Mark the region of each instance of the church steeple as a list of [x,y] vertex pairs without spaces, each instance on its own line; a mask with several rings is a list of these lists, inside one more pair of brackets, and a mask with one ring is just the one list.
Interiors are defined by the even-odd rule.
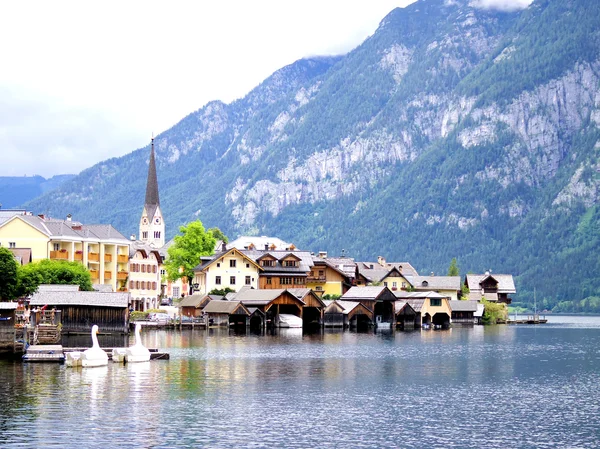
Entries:
[[164,246],[165,228],[160,207],[154,147],[154,138],[152,138],[151,151],[148,169],[148,173],[145,200],[139,227],[140,233],[140,240],[144,241],[158,248]]
[[145,202],[145,206],[154,205],[159,206],[160,204],[157,179],[155,159],[154,144],[154,138],[152,138],[151,149],[148,172],[146,191]]

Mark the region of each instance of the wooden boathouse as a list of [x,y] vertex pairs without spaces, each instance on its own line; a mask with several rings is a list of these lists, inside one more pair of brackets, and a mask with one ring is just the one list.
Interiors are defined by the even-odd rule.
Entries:
[[30,307],[35,308],[47,307],[46,309],[56,308],[61,310],[62,333],[89,333],[90,329],[94,324],[98,325],[101,333],[120,333],[125,334],[129,333],[128,321],[129,315],[128,307],[129,301],[129,292],[117,292],[79,291],[77,285],[41,285],[30,301]]
[[324,327],[360,328],[365,328],[373,325],[373,312],[364,305],[359,302],[342,300],[326,301],[327,306],[324,312]]

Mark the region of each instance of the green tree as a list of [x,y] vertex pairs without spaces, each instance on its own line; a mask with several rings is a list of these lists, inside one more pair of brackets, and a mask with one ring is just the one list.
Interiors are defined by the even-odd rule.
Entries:
[[484,304],[484,313],[482,318],[483,324],[497,324],[498,320],[503,320],[507,319],[508,315],[508,309],[506,304],[489,301],[482,297],[481,303]]
[[38,262],[28,264],[20,268],[18,273],[19,283],[19,292],[22,296],[34,294],[40,284],[68,284],[79,285],[80,290],[85,291],[93,291],[90,272],[81,264],[77,262],[44,259]]
[[459,268],[457,264],[457,259],[455,258],[453,258],[448,269],[448,276],[459,276]]
[[213,227],[215,228],[209,228],[207,232],[211,234],[215,238],[216,242],[220,240],[226,243],[228,243],[228,237],[217,227]]
[[216,295],[225,296],[229,293],[231,292],[235,292],[235,290],[229,287],[227,287],[220,289],[216,289],[216,288],[212,290],[207,294],[211,295]]
[[18,264],[12,253],[8,249],[0,247],[0,301],[10,301],[18,296]]
[[185,277],[191,285],[194,274],[193,269],[199,264],[201,256],[213,255],[216,240],[211,232],[207,232],[199,219],[184,226],[179,227],[180,235],[175,236],[173,245],[168,248],[168,256],[165,262],[168,279],[172,281]]

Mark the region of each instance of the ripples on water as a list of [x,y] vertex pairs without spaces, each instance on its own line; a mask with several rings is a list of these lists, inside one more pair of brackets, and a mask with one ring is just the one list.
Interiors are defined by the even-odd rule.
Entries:
[[0,361],[0,447],[250,447],[331,448],[414,447],[599,447],[600,428],[598,398],[600,394],[600,318],[553,318],[544,326],[454,328],[448,331],[425,331],[366,334],[331,332],[308,336],[292,329],[275,335],[230,335],[228,331],[150,331],[143,334],[145,345],[168,350],[172,360],[84,369],[53,365]]

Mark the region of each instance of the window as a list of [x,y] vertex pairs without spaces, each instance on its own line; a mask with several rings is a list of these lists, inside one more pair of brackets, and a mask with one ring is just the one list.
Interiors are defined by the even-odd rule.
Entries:
[[304,282],[304,278],[299,277],[295,277],[297,278],[294,278],[294,283],[297,285],[302,285],[306,282]]
[[147,239],[148,237],[148,233],[147,231],[143,231],[142,234],[142,239]]
[[154,234],[154,238],[156,239],[160,239],[161,235],[161,232],[159,231],[155,231]]
[[324,276],[324,270],[319,270],[318,272],[320,277]]
[[152,273],[156,273],[157,272],[157,268],[156,266],[152,266]]
[[222,264],[218,263],[217,264],[217,268],[220,268],[220,265]]
[[9,242],[9,248],[16,248],[16,243],[14,242]]
[[261,263],[261,265],[267,267],[271,267],[275,266],[275,262],[272,260],[262,260]]
[[146,289],[146,285],[145,281],[141,281],[141,290],[145,290]]
[[230,268],[235,268],[236,266],[236,261],[235,259],[231,259],[230,262]]
[[245,276],[245,285],[251,285],[251,277],[249,276]]
[[140,287],[140,281],[136,281],[136,289],[138,289],[139,291]]
[[438,307],[442,305],[441,302],[442,302],[441,298],[430,298],[430,306],[434,307]]
[[[60,244],[58,243],[54,243],[53,245],[54,251],[59,251],[60,249]],[[15,246],[11,246],[15,243],[10,242],[12,243],[9,243],[9,247],[13,248]]]
[[248,263],[246,263],[246,268],[250,268],[250,264]]
[[134,289],[135,288],[135,284],[134,281],[130,281],[130,289]]
[[386,282],[384,282],[384,286],[387,287],[388,285],[388,283]]
[[178,287],[173,287],[173,297],[179,297],[180,295],[180,288]]
[[323,290],[322,286],[316,286],[315,289],[317,291],[323,291]]
[[161,276],[164,276],[166,274],[166,270],[165,269],[161,269],[160,272]]
[[158,283],[154,282],[152,284],[152,289],[155,290],[156,290],[157,286],[157,284]]
[[293,282],[293,278],[289,277],[281,277],[280,280],[280,284],[283,285],[291,285]]
[[216,276],[215,279],[215,284],[217,285],[221,285],[221,276]]
[[269,276],[269,278],[266,278],[266,284],[268,284],[268,285],[272,284],[272,280]]
[[230,276],[230,285],[235,285],[236,281],[236,277],[234,276]]
[[141,272],[144,273],[146,272],[146,266],[147,265],[143,264],[141,266]]
[[288,260],[284,261],[284,266],[287,267],[295,267],[297,266],[297,262],[293,260]]
[[394,288],[398,287],[397,286],[397,282],[395,281],[393,281],[392,286]]

